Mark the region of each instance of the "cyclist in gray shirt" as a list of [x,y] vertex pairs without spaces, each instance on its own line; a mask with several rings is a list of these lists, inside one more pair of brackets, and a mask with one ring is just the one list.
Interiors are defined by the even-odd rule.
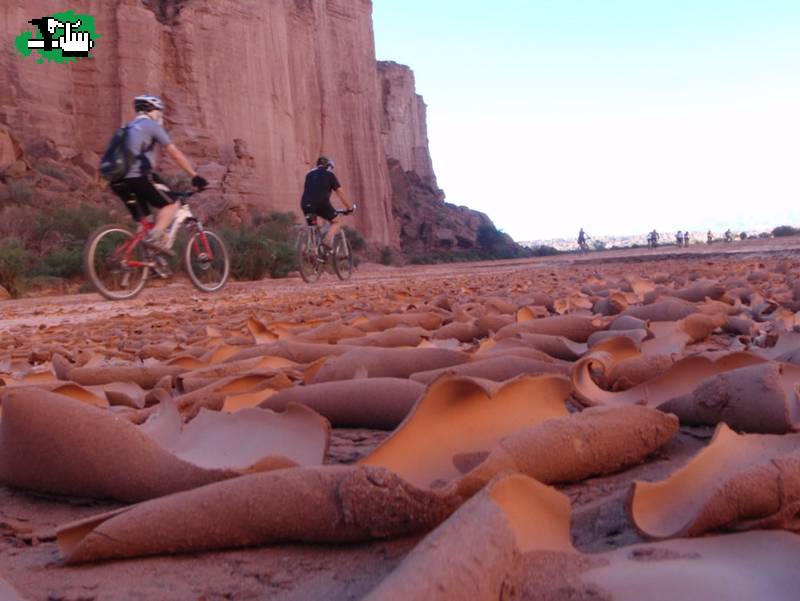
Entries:
[[134,219],[138,222],[151,215],[151,207],[158,210],[154,227],[148,234],[145,242],[171,254],[164,246],[163,237],[165,231],[172,221],[179,207],[177,203],[157,189],[153,183],[160,183],[161,179],[154,171],[156,159],[156,145],[161,144],[169,155],[192,179],[192,185],[199,189],[205,188],[209,183],[197,174],[185,156],[173,143],[163,127],[163,117],[164,105],[159,97],[147,95],[134,98],[134,107],[137,115],[128,125],[127,146],[135,158],[125,178],[111,185],[112,190],[124,201]]

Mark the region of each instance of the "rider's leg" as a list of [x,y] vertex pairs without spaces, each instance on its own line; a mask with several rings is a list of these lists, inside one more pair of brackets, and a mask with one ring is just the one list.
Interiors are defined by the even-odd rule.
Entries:
[[172,222],[179,208],[179,203],[173,202],[158,210],[156,221],[153,230],[154,235],[162,235]]
[[330,222],[330,227],[327,232],[323,240],[323,244],[329,249],[333,249],[333,241],[341,228],[341,221],[338,217],[334,217]]

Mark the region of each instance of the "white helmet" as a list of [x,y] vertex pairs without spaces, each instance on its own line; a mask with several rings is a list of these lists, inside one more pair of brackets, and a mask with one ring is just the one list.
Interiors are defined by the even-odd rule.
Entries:
[[134,102],[134,107],[136,112],[149,112],[153,110],[157,110],[164,111],[164,103],[159,97],[145,94],[135,97]]

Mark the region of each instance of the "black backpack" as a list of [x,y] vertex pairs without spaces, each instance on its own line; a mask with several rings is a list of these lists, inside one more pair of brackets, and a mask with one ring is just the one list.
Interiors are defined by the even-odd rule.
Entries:
[[113,135],[101,159],[99,169],[101,176],[111,183],[113,183],[123,179],[130,169],[135,156],[129,149],[127,144],[128,126],[126,125],[117,129]]

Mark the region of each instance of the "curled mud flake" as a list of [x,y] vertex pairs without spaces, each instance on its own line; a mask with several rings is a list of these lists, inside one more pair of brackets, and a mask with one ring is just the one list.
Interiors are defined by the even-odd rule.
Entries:
[[523,553],[547,549],[573,554],[569,531],[569,503],[566,497],[553,489],[524,476],[510,475],[495,481],[464,505],[424,539],[383,582],[365,597],[365,601],[389,601],[405,599],[427,599],[438,601],[450,599],[498,600],[507,586],[515,566]]
[[414,373],[410,376],[412,380],[426,384],[430,383],[445,374],[481,378],[497,382],[509,380],[522,375],[534,376],[548,374],[569,375],[568,366],[519,356],[508,356],[490,357],[459,365]]
[[369,379],[339,381],[287,388],[267,398],[260,407],[281,411],[291,402],[304,404],[329,419],[335,427],[361,427],[392,430],[402,422],[426,388],[423,384],[410,380],[399,378],[367,378]]
[[366,465],[378,465],[391,470],[417,486],[428,487],[436,480],[453,481],[461,475],[452,460],[457,455],[490,451],[501,438],[524,425],[536,423],[552,417],[566,415],[565,401],[569,391],[569,381],[559,376],[522,377],[500,384],[464,377],[443,376],[429,387],[406,419],[394,433],[370,455],[361,461]]
[[[800,486],[797,482],[799,470],[794,472],[776,469],[775,460],[800,467],[800,460],[796,451],[800,435],[737,435],[722,423],[718,428],[710,445],[697,454],[688,464],[663,481],[651,483],[636,481],[631,488],[629,508],[633,523],[643,533],[655,539],[686,535],[697,536],[712,530],[753,527],[756,520],[767,523],[773,528],[783,527],[794,518],[795,505],[800,499]],[[787,513],[784,509],[791,506],[794,510]]]
[[670,297],[665,297],[652,304],[635,307],[630,307],[623,312],[622,315],[635,317],[641,319],[655,321],[677,321],[699,311],[693,303],[681,299]]
[[507,470],[517,471],[545,483],[578,482],[589,477],[614,472],[642,461],[674,436],[678,429],[678,422],[675,417],[642,406],[593,408],[563,417],[553,418],[538,424],[519,429],[500,440],[485,460],[457,482],[457,489],[462,496],[470,496],[497,474]]
[[418,345],[431,334],[429,331],[417,326],[412,327],[408,326],[398,326],[383,331],[366,334],[362,332],[356,337],[339,339],[339,344],[354,346],[384,347],[388,348],[401,347],[414,347]]
[[[611,392],[604,390],[598,382],[603,383],[603,378],[612,371],[620,361],[638,356],[631,340],[623,339],[615,339],[616,348],[602,351],[592,351],[576,363],[572,371],[572,380],[576,398],[586,406],[610,404],[624,404],[643,403],[650,406],[656,406],[673,398],[690,392],[706,378],[730,370],[767,362],[763,357],[747,352],[736,352],[711,356],[697,355],[683,358],[676,362],[667,371],[656,377],[622,392]],[[600,370],[601,377],[593,376],[596,370]]]
[[797,384],[800,380],[800,368],[791,365],[774,363],[763,364],[744,367],[715,375],[699,383],[692,392],[679,396],[659,405],[658,408],[678,415],[682,423],[691,426],[714,425],[723,421],[736,430],[754,433],[782,433],[797,430],[800,426],[800,408],[796,391]]
[[[326,421],[307,409],[299,407],[280,416],[259,409],[257,415],[231,416],[221,414],[207,415],[183,428],[176,409],[161,412],[142,428],[105,410],[95,408],[62,396],[40,391],[19,390],[5,398],[3,418],[0,422],[0,480],[7,485],[37,491],[92,498],[111,498],[127,501],[147,499],[233,477],[244,471],[272,469],[298,463],[321,462],[327,448],[329,429]],[[93,432],[91,440],[86,438],[85,431]],[[41,445],[43,439],[50,441],[49,445]]]
[[461,501],[456,497],[417,489],[390,473],[376,474],[381,469],[356,466],[329,466],[309,468],[293,468],[247,475],[143,503],[62,526],[58,531],[59,547],[68,564],[113,558],[132,557],[168,553],[181,553],[293,542],[320,543],[342,543],[368,541],[375,538],[398,537],[429,530],[453,512]]
[[361,369],[368,378],[385,377],[407,378],[412,374],[425,369],[434,369],[458,365],[469,361],[469,356],[462,352],[445,349],[429,348],[401,349],[387,348],[359,348],[333,358],[325,362],[313,376],[309,383],[318,383],[351,379]]

